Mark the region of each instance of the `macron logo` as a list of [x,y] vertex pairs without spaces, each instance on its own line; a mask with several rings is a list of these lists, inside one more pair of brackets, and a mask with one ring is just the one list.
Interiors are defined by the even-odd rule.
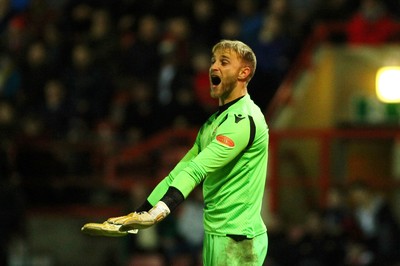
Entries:
[[245,118],[243,115],[240,114],[236,115],[235,113],[235,123],[238,123]]

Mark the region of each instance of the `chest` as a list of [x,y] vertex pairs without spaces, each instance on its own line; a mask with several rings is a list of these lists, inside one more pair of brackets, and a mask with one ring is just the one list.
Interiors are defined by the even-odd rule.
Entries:
[[203,150],[206,146],[210,144],[210,143],[216,136],[219,125],[222,123],[222,119],[219,115],[217,118],[215,117],[210,118],[204,126],[203,129],[201,136],[200,141],[201,150]]

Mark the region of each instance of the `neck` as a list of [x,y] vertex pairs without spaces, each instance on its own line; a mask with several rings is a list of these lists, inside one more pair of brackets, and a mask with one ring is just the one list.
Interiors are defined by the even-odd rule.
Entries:
[[247,88],[246,86],[242,86],[244,87],[234,89],[227,97],[220,97],[219,100],[219,106],[222,106],[231,102],[246,95],[247,93]]
[[240,97],[234,100],[229,102],[230,103],[227,103],[224,105],[219,106],[218,113],[217,111],[217,116],[218,116],[223,112],[229,108],[231,106],[241,99],[243,97],[245,96],[243,96],[241,97]]

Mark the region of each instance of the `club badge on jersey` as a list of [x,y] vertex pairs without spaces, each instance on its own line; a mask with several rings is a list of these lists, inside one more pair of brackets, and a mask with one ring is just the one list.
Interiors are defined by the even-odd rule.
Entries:
[[218,135],[217,137],[216,135],[216,140],[221,144],[230,148],[233,148],[235,145],[234,141],[230,138],[224,135]]

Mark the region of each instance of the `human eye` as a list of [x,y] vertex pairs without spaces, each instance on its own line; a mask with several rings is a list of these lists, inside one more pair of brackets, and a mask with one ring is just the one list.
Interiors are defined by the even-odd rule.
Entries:
[[220,62],[222,66],[225,66],[229,64],[230,62],[229,57],[225,56],[223,56],[220,58]]
[[211,60],[211,64],[214,64],[216,61],[215,57],[212,57]]
[[225,59],[221,60],[221,65],[224,66],[228,64],[229,64],[229,60]]

